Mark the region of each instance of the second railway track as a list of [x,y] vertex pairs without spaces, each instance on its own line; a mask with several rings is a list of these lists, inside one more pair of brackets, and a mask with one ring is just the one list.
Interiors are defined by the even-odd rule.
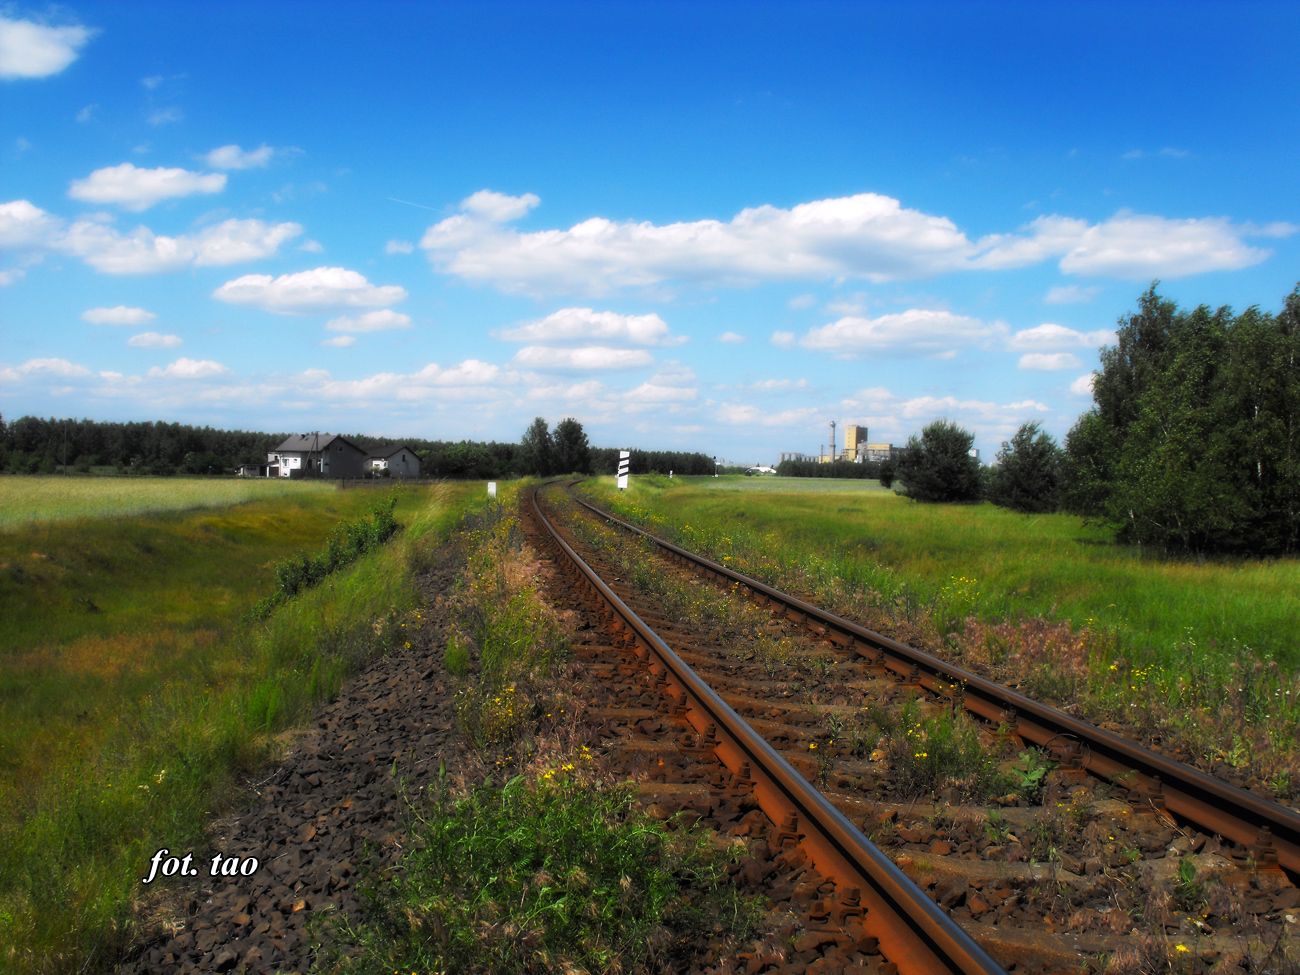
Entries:
[[[1300,893],[1295,887],[1300,819],[1294,812],[1228,785],[819,609],[655,538],[658,555],[635,549],[631,558],[664,560],[647,571],[680,576],[673,584],[761,600],[765,621],[752,635],[803,664],[796,674],[775,654],[749,653],[720,620],[705,628],[630,583],[636,573],[609,534],[649,539],[644,531],[591,506],[563,501],[555,525],[555,548],[601,599],[620,640],[644,657],[668,705],[733,772],[752,782],[765,814],[792,836],[842,897],[861,898],[865,927],[902,971],[1092,971],[1284,972],[1294,965]],[[866,739],[902,714],[917,729],[963,707],[981,719],[989,751],[1038,747],[1054,761],[1021,772],[1036,784],[1031,797],[991,796],[950,784],[935,795],[918,794],[915,782],[899,782],[888,756]],[[910,731],[895,727],[894,753]],[[873,834],[895,863],[864,838]],[[869,706],[878,725],[863,724]],[[535,499],[538,521],[548,520]]]

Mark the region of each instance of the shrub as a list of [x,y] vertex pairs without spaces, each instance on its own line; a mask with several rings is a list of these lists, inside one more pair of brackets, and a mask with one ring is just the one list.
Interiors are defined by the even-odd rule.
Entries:
[[980,464],[971,454],[974,438],[972,434],[951,422],[941,419],[925,427],[919,438],[912,435],[897,465],[897,477],[903,481],[905,495],[919,501],[948,502],[978,500],[980,492]]

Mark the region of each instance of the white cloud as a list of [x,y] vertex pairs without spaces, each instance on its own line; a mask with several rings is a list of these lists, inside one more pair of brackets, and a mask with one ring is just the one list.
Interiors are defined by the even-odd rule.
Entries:
[[1209,218],[1174,220],[1156,216],[1120,214],[1086,230],[1061,260],[1060,267],[1065,273],[1108,276],[1143,281],[1156,277],[1171,278],[1212,271],[1240,269],[1260,263],[1270,255],[1271,251],[1247,246],[1241,238],[1246,235],[1260,235],[1257,229],[1236,225],[1224,218]]
[[81,258],[97,270],[112,274],[142,274],[173,270],[189,266],[221,266],[263,258],[274,254],[283,242],[301,234],[302,227],[295,223],[268,224],[258,220],[240,220],[230,219],[189,236],[161,236],[142,226],[125,235],[108,224],[93,220],[82,220],[72,225],[54,244],[57,248]]
[[387,242],[385,246],[385,253],[390,255],[401,254],[409,254],[414,252],[415,245],[408,241],[398,240],[394,239]]
[[143,308],[118,305],[111,307],[98,307],[89,309],[82,313],[81,318],[88,323],[100,325],[137,326],[146,324],[157,318],[154,313]]
[[911,309],[906,311],[873,318],[850,316],[809,331],[799,342],[803,347],[831,351],[847,355],[870,351],[947,352],[952,346],[978,343],[1006,335],[1006,326],[999,322],[991,323],[941,310]]
[[223,364],[210,360],[195,360],[182,357],[164,367],[153,367],[148,372],[148,376],[152,378],[166,378],[193,379],[208,378],[226,373],[230,371]]
[[45,245],[59,226],[59,220],[23,198],[0,204],[0,248],[25,248]]
[[733,331],[725,331],[718,337],[718,341],[727,344],[742,344],[746,342],[745,336]]
[[285,314],[351,308],[376,308],[398,303],[407,297],[406,289],[395,285],[373,285],[359,272],[339,267],[319,267],[314,269],[273,278],[269,275],[246,275],[223,284],[212,295],[219,300],[237,304],[250,304],[268,311]]
[[19,366],[0,368],[0,379],[12,382],[29,377],[51,377],[68,379],[88,376],[92,374],[88,368],[62,358],[39,358],[28,360]]
[[1093,386],[1095,378],[1095,373],[1087,373],[1076,378],[1070,385],[1069,390],[1072,395],[1080,396],[1091,397],[1093,392]]
[[720,405],[717,411],[717,417],[721,422],[731,425],[774,427],[802,427],[814,421],[820,411],[814,407],[797,408],[783,411],[771,411],[748,404],[726,403]]
[[1080,359],[1072,353],[1066,352],[1058,353],[1026,353],[1019,358],[1018,368],[1026,370],[1052,371],[1073,368],[1077,368],[1082,364]]
[[607,369],[614,370],[635,368],[650,365],[653,360],[649,352],[642,349],[621,349],[597,346],[570,348],[557,348],[541,346],[526,346],[517,352],[512,362],[517,366],[528,369],[570,371]]
[[1008,347],[1015,350],[1039,350],[1062,349],[1075,347],[1098,348],[1115,342],[1115,332],[1105,329],[1088,332],[1083,332],[1053,323],[1043,323],[1037,326],[1016,332],[1008,341]]
[[127,344],[132,347],[143,348],[172,348],[179,347],[183,341],[176,335],[159,333],[150,331],[131,336]]
[[1100,293],[1101,289],[1095,286],[1065,285],[1051,287],[1043,300],[1048,304],[1088,303]]
[[485,189],[476,192],[462,201],[460,205],[461,210],[492,222],[508,222],[518,219],[540,203],[539,197],[532,193],[527,193],[520,196],[512,196]]
[[98,103],[89,103],[78,111],[75,116],[75,120],[80,124],[85,124],[93,120],[98,107]]
[[1266,230],[1217,218],[1178,220],[1121,213],[1098,224],[1059,215],[1041,216],[1015,233],[989,235],[972,242],[950,219],[905,208],[897,199],[872,193],[807,202],[788,209],[767,205],[742,210],[728,221],[706,219],[668,224],[590,218],[568,228],[521,232],[505,225],[538,204],[535,196],[511,197],[485,190],[463,200],[460,212],[429,227],[420,243],[436,269],[469,280],[487,282],[506,292],[608,294],[621,289],[654,289],[677,283],[739,285],[763,281],[854,278],[882,282],[967,270],[1017,268],[1059,257],[1062,271],[1142,279],[1238,268],[1263,261],[1269,252],[1245,245],[1243,237],[1272,235]]
[[95,31],[80,25],[50,26],[32,21],[15,19],[0,15],[0,79],[41,78],[60,73],[74,61]]
[[308,239],[298,246],[298,250],[308,253],[323,253],[324,247],[319,241],[312,239]]
[[544,343],[576,341],[612,341],[647,346],[674,346],[687,341],[685,337],[671,335],[667,325],[658,314],[626,315],[610,311],[599,311],[589,308],[572,307],[558,310],[541,319],[516,328],[503,330],[499,336],[509,341]]
[[358,316],[340,316],[326,323],[325,327],[328,331],[348,333],[357,333],[410,328],[412,319],[408,315],[388,309],[383,309],[364,313]]
[[786,348],[793,347],[796,341],[796,337],[794,333],[790,331],[779,330],[773,332],[770,339],[771,344],[779,348]]
[[467,205],[481,194],[462,203],[462,213],[430,226],[421,243],[437,269],[468,279],[488,281],[505,290],[516,292],[568,291],[603,294],[622,288],[646,288],[674,280],[736,284],[762,280],[854,276],[883,281],[958,267],[970,249],[969,242],[950,220],[906,209],[890,197],[870,193],[812,202],[786,209],[766,205],[744,210],[727,222],[709,219],[664,225],[592,217],[567,229],[521,233],[501,225],[536,204],[532,193],[507,206]]
[[806,293],[795,296],[787,302],[787,307],[793,310],[804,310],[813,307],[816,303],[816,297],[812,294]]
[[140,168],[129,162],[93,171],[89,176],[71,183],[67,194],[73,199],[96,204],[115,204],[127,210],[137,212],[150,208],[163,200],[221,192],[225,187],[228,177],[219,173],[200,173],[174,167]]
[[23,268],[9,268],[7,269],[0,269],[0,287],[7,287],[18,282],[24,278],[27,271]]
[[321,345],[330,347],[343,348],[349,347],[355,344],[356,340],[355,336],[351,335],[339,335],[322,341]]
[[242,170],[266,167],[275,153],[274,149],[264,144],[256,149],[244,150],[236,143],[216,148],[208,152],[204,158],[207,165],[213,168],[225,170]]

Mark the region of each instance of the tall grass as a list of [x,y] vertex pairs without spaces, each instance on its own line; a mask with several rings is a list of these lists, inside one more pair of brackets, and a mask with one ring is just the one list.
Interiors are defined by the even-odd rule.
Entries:
[[167,511],[222,507],[257,500],[326,493],[336,490],[332,483],[311,480],[157,477],[0,476],[0,532],[38,522],[88,518],[120,517]]
[[812,489],[795,480],[715,479],[640,477],[623,494],[614,490],[611,478],[589,483],[588,490],[606,505],[691,548],[848,614],[875,628],[967,662],[1026,690],[1175,745],[1189,759],[1209,767],[1238,769],[1253,783],[1293,802],[1300,793],[1300,649],[1293,636],[1300,614],[1300,560],[1176,560],[1111,542],[1105,529],[1068,514],[1025,515],[987,505],[920,504],[880,491]]
[[[442,487],[405,493],[396,513],[406,528],[394,541],[286,603],[253,628],[242,624],[251,601],[271,587],[271,556],[307,536],[318,545],[339,517],[374,500],[330,493],[328,506],[297,499],[189,516],[149,516],[128,525],[91,523],[70,536],[59,525],[39,527],[41,550],[59,568],[31,588],[31,602],[56,602],[83,588],[119,612],[84,612],[75,618],[95,633],[82,637],[73,623],[64,623],[42,648],[13,644],[13,635],[33,632],[31,621],[21,618],[5,629],[0,675],[3,680],[6,746],[24,744],[28,735],[54,747],[29,751],[3,770],[0,819],[0,971],[93,971],[108,969],[131,935],[131,904],[148,858],[155,849],[195,850],[211,812],[228,797],[237,778],[270,755],[271,735],[310,714],[367,656],[387,650],[400,653],[402,628],[417,599],[410,573],[460,518],[475,487]],[[185,599],[176,575],[211,594],[214,600]],[[119,560],[116,545],[125,541],[133,574]],[[6,609],[19,609],[12,588],[3,591]],[[223,540],[210,546],[187,545],[194,537]],[[147,556],[131,542],[148,543]]]

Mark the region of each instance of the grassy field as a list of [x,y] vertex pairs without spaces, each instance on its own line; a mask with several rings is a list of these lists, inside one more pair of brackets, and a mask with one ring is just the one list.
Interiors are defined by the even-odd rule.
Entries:
[[168,511],[224,507],[249,501],[327,493],[337,490],[332,483],[317,481],[290,481],[286,479],[264,479],[151,477],[0,476],[0,532],[7,532],[28,524],[75,519],[120,517]]
[[[236,504],[223,482],[209,482],[213,494],[192,491],[185,506],[207,508],[119,517],[50,519],[0,531],[0,970],[96,970],[109,963],[126,936],[141,863],[154,848],[189,848],[238,775],[266,758],[272,734],[309,714],[368,654],[400,646],[400,625],[416,603],[410,572],[482,494],[481,483],[400,490],[396,518],[406,527],[394,540],[252,624],[247,611],[275,587],[274,564],[288,555],[320,549],[334,525],[360,517],[389,492],[275,485],[258,500]],[[143,480],[124,482],[141,488],[136,510],[151,504],[179,482]]]
[[[856,482],[766,477],[667,478],[634,477],[627,493],[614,491],[612,477],[589,482],[591,494],[611,507],[738,568],[822,598],[907,639],[990,662],[998,673],[1074,705],[1087,696],[1096,714],[1132,719],[1158,711],[1194,710],[1204,725],[1218,721],[1219,733],[1188,747],[1235,766],[1258,765],[1263,749],[1294,755],[1300,722],[1300,648],[1294,636],[1300,613],[1300,560],[1220,561],[1173,560],[1112,543],[1107,529],[1066,514],[1027,516],[989,505],[925,505]],[[1290,794],[1298,777],[1272,763],[1278,793]]]

